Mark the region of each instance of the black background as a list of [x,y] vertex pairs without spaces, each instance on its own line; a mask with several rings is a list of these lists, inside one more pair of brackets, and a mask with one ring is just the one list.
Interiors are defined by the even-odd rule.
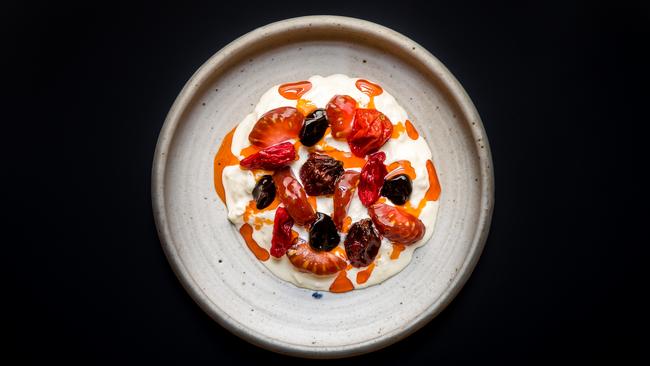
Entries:
[[235,38],[259,26],[288,17],[313,14],[349,15],[381,23],[414,39],[438,57],[463,84],[483,118],[493,153],[496,182],[496,204],[490,236],[474,274],[452,304],[428,325],[401,343],[351,361],[376,364],[411,362],[450,363],[564,361],[640,361],[646,357],[645,312],[647,241],[633,232],[647,226],[647,209],[636,215],[628,208],[645,198],[641,173],[649,164],[636,165],[631,158],[645,155],[642,129],[647,122],[647,86],[649,6],[639,4],[488,2],[399,1],[385,2],[330,1],[138,3],[92,2],[83,5],[12,2],[3,4],[3,81],[3,181],[11,186],[3,191],[6,220],[2,274],[5,284],[2,328],[9,334],[3,355],[27,361],[77,360],[92,363],[138,362],[191,363],[202,361],[212,364],[252,361],[299,363],[312,362],[276,355],[248,344],[217,325],[195,305],[176,279],[161,250],[151,213],[150,172],[157,135],[174,98],[194,71],[215,52]]

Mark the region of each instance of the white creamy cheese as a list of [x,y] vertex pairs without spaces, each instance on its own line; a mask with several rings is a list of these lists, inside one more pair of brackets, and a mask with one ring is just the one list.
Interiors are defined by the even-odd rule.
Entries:
[[[357,273],[365,269],[352,268],[346,272],[356,289],[380,283],[401,271],[411,260],[414,250],[428,241],[434,229],[438,207],[438,201],[427,201],[419,217],[426,227],[425,235],[419,242],[406,246],[397,259],[391,259],[392,243],[384,238],[372,272],[366,283],[358,284],[356,280]],[[428,174],[425,162],[433,157],[425,140],[421,136],[413,141],[406,133],[402,133],[398,138],[389,140],[380,150],[386,153],[386,165],[399,160],[409,160],[416,173],[416,179],[412,181],[413,189],[410,200],[412,206],[417,206],[429,188]],[[244,213],[251,198],[256,179],[252,173],[237,166],[229,166],[224,169],[222,179],[225,192],[229,220],[238,227],[244,224]],[[351,96],[358,101],[361,107],[366,107],[371,99],[355,87],[355,83],[358,79],[338,74],[326,77],[314,76],[308,78],[313,87],[301,97],[309,101],[318,108],[325,108],[329,100],[336,94]],[[263,94],[254,111],[245,117],[238,126],[233,136],[231,148],[233,155],[241,157],[240,151],[249,146],[248,136],[257,120],[269,110],[284,106],[297,106],[297,101],[284,98],[279,93],[277,84]],[[318,276],[300,271],[291,264],[285,255],[279,259],[272,256],[263,264],[275,275],[300,287],[316,290],[328,291],[336,275]],[[385,114],[394,125],[398,123],[404,124],[408,117],[405,111],[390,94],[385,91],[374,99],[375,108]],[[264,224],[258,229],[253,230],[253,239],[262,247],[270,250],[273,226],[269,224]],[[370,217],[355,192],[349,207],[348,214],[354,222]],[[318,211],[331,215],[333,208],[332,197],[321,196],[316,198]],[[299,152],[299,159],[290,165],[295,176],[299,178],[299,170],[309,155],[308,149],[301,145]],[[325,142],[336,149],[349,152],[348,143],[326,136]],[[258,213],[257,217],[273,221],[275,210]],[[308,234],[304,228],[295,225],[293,229],[304,239],[308,239]],[[341,248],[346,234],[341,234]],[[250,217],[248,223],[252,225],[255,217]]]

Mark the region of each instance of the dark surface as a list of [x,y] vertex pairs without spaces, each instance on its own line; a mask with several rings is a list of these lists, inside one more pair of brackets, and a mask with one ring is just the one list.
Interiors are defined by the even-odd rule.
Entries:
[[648,241],[630,230],[647,227],[647,208],[639,216],[626,209],[641,201],[648,180],[637,177],[630,156],[646,154],[641,129],[648,121],[647,58],[649,6],[561,2],[557,4],[422,2],[404,0],[385,4],[349,2],[283,2],[283,9],[274,2],[197,3],[120,5],[113,2],[69,5],[16,2],[3,4],[2,21],[4,74],[3,103],[3,181],[11,186],[4,191],[3,282],[8,284],[3,297],[4,356],[27,361],[79,360],[88,363],[156,362],[218,364],[264,358],[265,362],[307,363],[258,349],[223,330],[196,306],[175,277],[162,252],[154,226],[150,197],[150,169],[157,136],[169,108],[186,81],[205,60],[233,39],[266,23],[294,16],[323,13],[351,15],[384,24],[417,41],[439,58],[463,84],[482,116],[492,147],[496,179],[496,204],[491,232],[483,255],[465,288],[442,314],[407,340],[354,361],[373,364],[401,364],[409,361],[433,364],[497,362],[635,360],[647,359],[647,337],[643,331],[648,307],[644,299]]

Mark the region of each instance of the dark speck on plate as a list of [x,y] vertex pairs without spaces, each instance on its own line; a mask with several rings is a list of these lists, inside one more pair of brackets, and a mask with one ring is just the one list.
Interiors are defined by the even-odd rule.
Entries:
[[314,292],[313,294],[312,292],[312,297],[316,299],[318,299],[322,298],[323,294],[318,292]]

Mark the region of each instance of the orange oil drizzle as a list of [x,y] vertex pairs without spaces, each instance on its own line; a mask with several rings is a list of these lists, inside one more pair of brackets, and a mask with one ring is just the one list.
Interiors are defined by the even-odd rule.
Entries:
[[[366,159],[358,157],[349,152],[344,152],[337,149],[330,145],[326,141],[326,137],[331,136],[331,128],[328,127],[325,133],[319,142],[317,142],[314,146],[318,146],[318,150],[311,148],[313,147],[307,148],[311,151],[318,151],[319,153],[323,153],[333,158],[342,162],[345,169],[354,168],[361,168],[365,165]],[[299,146],[296,146],[296,149],[299,149]]]
[[248,247],[258,260],[265,261],[269,259],[269,253],[266,249],[259,246],[252,237],[253,229],[249,224],[245,223],[240,229],[239,231],[246,243]]
[[397,123],[393,125],[393,129],[391,137],[392,139],[396,139],[400,137],[402,133],[406,131],[406,128],[402,122],[397,122]]
[[357,157],[350,153],[341,151],[333,148],[330,150],[326,150],[322,152],[326,154],[333,158],[342,162],[345,169],[356,168],[361,168],[365,165],[366,161],[364,158]]
[[375,268],[375,262],[372,262],[365,270],[357,272],[356,280],[357,284],[362,284],[366,282],[370,277],[374,268]]
[[249,146],[244,148],[240,151],[240,155],[244,157],[245,158],[258,152],[264,148],[259,147],[255,145],[251,145]]
[[416,177],[416,173],[410,162],[406,160],[400,160],[392,163],[387,166],[388,173],[385,178],[388,179],[400,174],[405,174],[413,181]]
[[390,259],[393,260],[394,260],[398,259],[401,253],[405,248],[405,245],[403,244],[396,243],[392,243],[392,251],[390,255]]
[[406,131],[408,135],[412,140],[416,140],[419,138],[419,134],[413,125],[409,120],[406,120],[405,125]]
[[214,159],[214,181],[215,189],[220,199],[225,203],[225,191],[223,185],[222,176],[224,168],[228,166],[239,164],[239,159],[231,153],[232,140],[236,127],[235,127],[225,136],[217,153]]
[[347,276],[347,272],[345,270],[341,270],[331,285],[329,289],[331,292],[336,293],[348,292],[354,289],[354,285]]
[[287,99],[293,100],[297,100],[312,88],[312,83],[308,81],[300,81],[296,82],[283,84],[278,87],[278,91],[280,95]]
[[246,207],[244,213],[243,218],[245,222],[248,222],[251,217],[254,217],[254,225],[256,230],[260,229],[262,225],[266,224],[273,225],[273,221],[269,219],[265,219],[256,216],[260,213],[273,210],[277,208],[280,202],[279,196],[277,194],[275,198],[270,205],[262,209],[257,209],[255,200],[251,200]]
[[438,200],[441,192],[441,187],[437,175],[436,169],[431,160],[427,160],[426,164],[429,180],[429,187],[426,193],[424,198],[428,201],[434,201]]
[[318,108],[310,101],[309,100],[300,98],[297,102],[296,109],[301,112],[304,116],[306,116]]
[[352,220],[350,216],[346,216],[343,221],[342,226],[342,231],[343,233],[347,233],[352,223]]
[[355,82],[355,87],[363,93],[369,96],[370,98],[367,108],[371,109],[375,109],[374,101],[374,97],[379,95],[383,93],[383,89],[379,85],[363,79],[360,79]]
[[435,168],[431,160],[427,160],[426,165],[428,174],[429,186],[428,190],[418,204],[417,207],[413,207],[409,201],[407,201],[403,208],[405,211],[417,217],[419,217],[422,210],[425,206],[427,201],[434,201],[438,200],[441,192],[441,188],[439,182]]
[[347,255],[344,248],[338,246],[333,249],[330,251],[334,254],[343,259],[347,261]]
[[316,213],[317,211],[317,197],[315,196],[311,196],[307,195],[307,198],[310,204],[314,210]]

